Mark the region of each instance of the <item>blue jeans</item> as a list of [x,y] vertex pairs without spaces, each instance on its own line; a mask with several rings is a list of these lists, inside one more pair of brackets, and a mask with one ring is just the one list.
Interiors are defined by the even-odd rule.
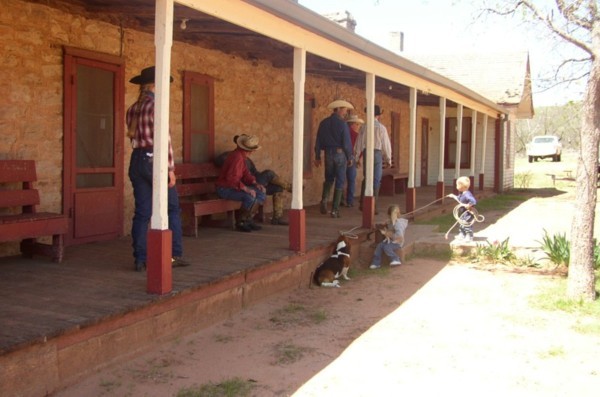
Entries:
[[347,161],[346,156],[344,152],[339,153],[334,149],[327,149],[325,152],[325,181],[332,183],[335,181],[335,189],[343,190],[345,186],[346,180],[346,171]]
[[255,203],[262,204],[264,203],[266,197],[265,193],[253,186],[248,187],[255,191],[256,196],[254,197],[250,194],[238,189],[227,187],[217,187],[216,191],[219,197],[230,200],[238,201],[242,201],[242,207],[247,210],[250,210]]
[[[374,150],[374,156],[373,179],[373,189],[375,190],[379,189],[381,183],[383,168],[382,152],[379,150]],[[365,149],[363,152],[364,163],[363,161],[363,175],[366,179],[366,165],[369,160]]]
[[271,170],[265,170],[254,174],[257,182],[262,185],[266,187],[266,195],[272,195],[276,193],[283,192],[284,189],[280,186],[272,184],[271,182],[276,176],[275,172]]
[[357,172],[355,163],[353,162],[351,166],[347,167],[346,174],[347,183],[346,194],[346,205],[352,205],[354,201],[355,189],[355,184]]
[[[128,172],[133,188],[135,207],[131,233],[133,241],[133,255],[136,262],[145,263],[147,259],[147,238],[148,228],[152,212],[152,187],[153,157],[147,155],[152,151],[144,149],[134,149],[132,153]],[[168,212],[169,228],[172,232],[172,257],[177,257],[182,256],[183,252],[182,241],[182,230],[179,201],[176,188],[172,187],[168,189]]]
[[382,240],[377,246],[374,252],[374,255],[372,263],[377,266],[381,266],[382,254],[384,253],[393,261],[400,261],[400,259],[396,253],[395,250],[402,248],[402,245],[397,243],[388,243]]

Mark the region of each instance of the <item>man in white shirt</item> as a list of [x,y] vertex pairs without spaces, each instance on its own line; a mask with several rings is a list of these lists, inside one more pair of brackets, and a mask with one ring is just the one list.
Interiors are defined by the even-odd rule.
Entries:
[[[366,140],[367,126],[363,125],[355,145],[354,152],[357,163],[357,167],[361,167],[361,160],[368,161],[372,158],[374,162],[373,181],[373,193],[376,203],[381,183],[383,167],[384,162],[389,167],[392,161],[391,142],[386,127],[380,121],[380,117],[383,112],[379,106],[375,104],[374,114],[375,118],[374,123],[374,153],[372,157],[366,153]],[[363,169],[363,180],[361,186],[361,196],[359,209],[362,210],[363,201],[365,190],[366,166]],[[377,207],[375,207],[375,214],[378,214]]]

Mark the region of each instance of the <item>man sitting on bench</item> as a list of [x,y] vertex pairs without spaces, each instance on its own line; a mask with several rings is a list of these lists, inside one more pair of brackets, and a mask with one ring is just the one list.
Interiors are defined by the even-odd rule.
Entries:
[[[273,170],[268,169],[259,172],[254,163],[249,157],[246,157],[246,165],[251,174],[255,177],[257,182],[261,185],[265,187],[266,195],[272,196],[273,200],[273,216],[271,220],[271,224],[276,225],[288,225],[288,222],[283,219],[283,199],[282,195],[283,191],[292,192],[292,184],[281,179]],[[226,151],[217,156],[214,161],[215,165],[220,168],[222,167],[231,151]],[[240,135],[235,135],[233,141],[236,145]],[[248,135],[242,134],[241,138]]]
[[242,202],[240,218],[236,221],[236,229],[243,232],[250,232],[254,230],[259,230],[262,228],[254,223],[253,218],[257,211],[259,206],[263,204],[266,197],[265,191],[265,187],[258,183],[255,177],[250,172],[247,166],[246,161],[249,155],[260,148],[257,137],[244,134],[236,140],[237,148],[228,155],[222,167],[218,178],[216,182],[216,191],[219,196],[224,199],[233,200]]

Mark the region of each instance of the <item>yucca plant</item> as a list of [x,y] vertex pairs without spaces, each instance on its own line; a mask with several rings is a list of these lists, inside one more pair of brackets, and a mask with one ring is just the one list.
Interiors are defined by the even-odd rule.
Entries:
[[563,265],[568,266],[570,261],[570,244],[566,237],[566,233],[560,233],[550,236],[544,228],[544,235],[540,243],[542,249],[551,261],[557,265]]

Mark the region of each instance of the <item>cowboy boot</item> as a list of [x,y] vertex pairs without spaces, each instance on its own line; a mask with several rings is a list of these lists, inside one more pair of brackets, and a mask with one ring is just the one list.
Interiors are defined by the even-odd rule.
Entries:
[[335,189],[334,192],[333,204],[331,213],[331,217],[334,218],[338,218],[340,217],[339,212],[339,208],[341,200],[343,194],[343,190],[341,189]]
[[272,184],[282,187],[285,191],[292,192],[292,183],[287,182],[277,175],[275,175],[275,176],[271,181]]
[[321,214],[326,214],[327,212],[327,204],[329,193],[333,184],[334,183],[325,181],[323,184],[322,201],[321,199],[320,206],[320,210]]
[[259,205],[259,203],[255,201],[252,206],[249,210],[249,214],[250,214],[246,222],[248,226],[249,226],[251,230],[260,230],[263,228],[262,227],[256,224],[254,220],[254,217],[258,211]]
[[273,194],[273,216],[271,220],[271,224],[276,225],[288,225],[288,222],[283,219],[283,202],[282,193],[278,192]]
[[238,231],[245,232],[251,232],[252,230],[248,221],[250,219],[251,215],[251,211],[242,207],[239,214],[239,218],[236,223],[236,228]]

